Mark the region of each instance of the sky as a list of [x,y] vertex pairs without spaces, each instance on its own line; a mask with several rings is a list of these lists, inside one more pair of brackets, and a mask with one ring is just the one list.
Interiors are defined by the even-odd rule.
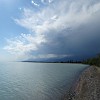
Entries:
[[82,59],[90,57],[100,53],[100,5],[100,1],[98,0],[8,0],[0,0],[0,61],[3,60],[27,60],[46,59],[53,58],[53,59],[66,57],[67,58],[74,57],[78,58],[77,57]]

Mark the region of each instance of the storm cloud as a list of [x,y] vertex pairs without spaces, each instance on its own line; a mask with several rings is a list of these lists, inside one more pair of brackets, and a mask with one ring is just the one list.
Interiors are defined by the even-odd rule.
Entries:
[[[9,43],[5,47],[6,50],[13,54],[25,59],[48,58],[57,58],[73,56],[79,56],[83,58],[92,56],[100,52],[100,42],[99,44],[100,38],[100,1],[96,0],[70,0],[49,0],[46,6],[38,9],[37,11],[30,8],[24,8],[21,14],[20,18],[16,18],[14,19],[15,23],[28,30],[29,30],[29,33],[23,33],[19,36],[12,39],[9,39],[7,43]],[[41,0],[42,3],[46,0]]]

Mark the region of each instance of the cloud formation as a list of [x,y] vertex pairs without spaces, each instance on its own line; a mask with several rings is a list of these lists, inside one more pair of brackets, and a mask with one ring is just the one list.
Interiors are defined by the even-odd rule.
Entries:
[[41,8],[41,10],[36,11],[32,11],[34,10],[28,8],[24,8],[22,15],[20,19],[14,19],[15,22],[22,27],[26,28],[27,29],[32,33],[30,34],[22,34],[15,39],[15,38],[11,40],[8,40],[8,45],[4,48],[7,50],[11,52],[12,53],[22,55],[31,55],[31,58],[40,57],[40,54],[42,57],[46,57],[46,55],[50,55],[46,58],[53,56],[51,57],[61,57],[58,55],[71,55],[75,56],[76,55],[80,55],[85,56],[94,54],[100,51],[100,44],[98,43],[100,35],[100,30],[98,26],[100,26],[100,2],[96,0],[95,1],[91,0],[66,0],[54,0],[56,1],[50,0],[40,0],[43,2],[47,2],[51,3],[51,4],[45,7]]
[[10,52],[14,54],[20,54],[18,55],[22,54],[33,51],[34,49],[34,51],[38,49],[38,46],[43,45],[41,44],[46,42],[46,41],[43,35],[40,34],[39,36],[39,34],[35,36],[33,36],[30,34],[23,34],[22,32],[21,36],[17,37],[13,39],[7,40],[7,41],[9,45],[4,48],[6,49]]
[[32,0],[31,3],[34,4],[34,5],[39,7],[39,4],[36,3]]
[[53,2],[55,0],[42,0],[40,1],[44,4],[48,4]]

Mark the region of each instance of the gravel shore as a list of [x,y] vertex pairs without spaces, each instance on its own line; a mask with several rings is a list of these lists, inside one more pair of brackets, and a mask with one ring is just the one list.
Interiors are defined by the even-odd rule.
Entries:
[[71,88],[68,94],[66,95],[65,96],[63,100],[100,100],[100,68],[99,68],[95,66],[91,66],[88,68],[84,71],[83,71],[75,85]]

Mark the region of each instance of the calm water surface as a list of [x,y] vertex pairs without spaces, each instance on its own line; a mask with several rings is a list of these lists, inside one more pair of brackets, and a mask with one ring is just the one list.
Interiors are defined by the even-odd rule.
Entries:
[[78,76],[81,71],[88,66],[80,64],[72,64],[48,63],[35,63],[17,62],[10,62],[8,63],[0,63],[0,100],[60,100],[66,91],[70,88],[74,81]]

